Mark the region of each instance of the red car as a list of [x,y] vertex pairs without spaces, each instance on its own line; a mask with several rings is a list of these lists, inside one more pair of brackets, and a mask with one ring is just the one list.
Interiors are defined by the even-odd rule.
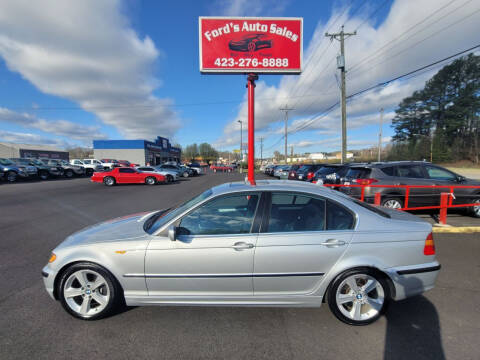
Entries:
[[215,172],[220,171],[227,172],[231,172],[233,171],[233,167],[225,165],[211,165],[210,168]]
[[141,184],[154,185],[158,183],[166,183],[166,177],[160,174],[155,173],[141,172],[129,167],[119,167],[114,169],[110,171],[100,172],[95,172],[91,178],[91,182],[103,182],[107,186],[112,186],[116,184]]

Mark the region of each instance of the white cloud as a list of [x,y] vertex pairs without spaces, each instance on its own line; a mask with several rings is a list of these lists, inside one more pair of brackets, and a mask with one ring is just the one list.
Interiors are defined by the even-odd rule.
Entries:
[[21,126],[25,128],[34,128],[44,132],[69,138],[81,141],[84,145],[91,146],[93,139],[107,139],[106,135],[100,132],[99,128],[95,126],[85,126],[72,122],[64,120],[46,120],[27,113],[18,113],[5,108],[0,108],[0,123],[4,122]]
[[[346,39],[347,91],[348,95],[398,76],[477,44],[479,16],[478,2],[458,0],[450,4],[451,0],[396,0],[392,5],[389,13],[382,23],[375,28],[368,21],[359,28],[357,35]],[[345,31],[349,32],[361,25],[371,9],[352,18],[348,18],[348,10],[336,9],[327,23],[319,23],[312,39],[305,50],[305,68],[300,76],[283,76],[278,86],[270,86],[262,80],[258,81],[256,92],[258,98],[272,98],[271,102],[256,102],[256,131],[267,135],[284,133],[280,126],[283,120],[283,115],[278,108],[287,105],[296,109],[289,114],[294,120],[290,126],[291,130],[312,119],[316,113],[320,114],[331,105],[339,101],[340,93],[335,75],[338,74],[335,60],[339,50],[339,41],[330,42],[324,35],[326,31],[337,32],[341,23],[345,25]],[[348,129],[359,128],[366,125],[378,123],[379,110],[382,106],[386,110],[385,123],[391,120],[394,109],[402,99],[423,86],[425,81],[438,71],[442,64],[434,69],[412,78],[399,80],[383,88],[379,88],[352,99],[347,103]],[[224,133],[216,142],[224,146],[237,144],[239,135],[235,122],[239,119],[246,122],[247,116],[247,106],[245,98],[237,114],[231,122],[225,126]],[[340,127],[340,117],[339,108],[315,122],[305,130],[329,131]],[[359,66],[355,66],[364,58],[374,53],[385,44],[390,44]],[[455,22],[459,23],[442,31],[443,28]],[[409,28],[413,28],[406,35],[398,37]],[[431,13],[444,6],[445,7],[431,17]],[[354,144],[354,139],[349,137],[348,144]],[[336,24],[332,23],[338,18]]]
[[284,10],[287,4],[287,0],[216,0],[210,7],[210,13],[215,16],[272,16],[281,14]]
[[25,133],[6,131],[0,130],[0,141],[15,143],[22,143],[42,145],[50,145],[55,146],[59,148],[67,148],[75,145],[65,141],[43,136],[37,134]]
[[9,69],[19,73],[43,92],[72,100],[80,105],[83,109],[93,112],[106,124],[114,126],[125,136],[131,138],[151,138],[157,135],[171,136],[179,128],[180,124],[177,114],[171,108],[172,100],[156,98],[152,92],[161,83],[153,74],[153,68],[159,56],[159,51],[151,39],[147,36],[141,39],[132,28],[128,20],[122,13],[121,0],[98,0],[64,1],[45,0],[35,6],[29,0],[16,0],[0,3],[0,55],[4,58]]

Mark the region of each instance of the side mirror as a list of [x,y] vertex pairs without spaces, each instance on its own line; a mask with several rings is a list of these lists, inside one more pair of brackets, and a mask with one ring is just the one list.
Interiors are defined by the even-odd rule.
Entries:
[[461,182],[460,183],[465,181],[467,179],[463,176],[459,175],[457,175],[457,182]]
[[168,228],[168,237],[171,241],[175,241],[176,239],[176,227],[173,225]]

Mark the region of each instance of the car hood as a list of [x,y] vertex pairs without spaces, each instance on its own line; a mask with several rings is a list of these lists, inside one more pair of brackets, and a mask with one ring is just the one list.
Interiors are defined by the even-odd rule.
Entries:
[[143,212],[109,220],[83,229],[71,235],[58,245],[56,249],[59,249],[68,247],[118,241],[129,241],[143,238],[149,236],[143,229],[143,225],[146,219],[156,212]]

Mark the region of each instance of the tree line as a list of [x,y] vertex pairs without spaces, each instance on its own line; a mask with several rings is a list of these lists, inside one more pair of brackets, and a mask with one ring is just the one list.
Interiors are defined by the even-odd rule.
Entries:
[[470,54],[456,60],[445,66],[430,79],[426,83],[423,89],[416,91],[410,96],[402,100],[395,111],[396,115],[391,122],[396,134],[392,137],[393,143],[388,156],[389,160],[418,160],[425,159],[430,160],[431,154],[434,162],[442,162],[468,160],[479,164],[480,86],[480,56]]

